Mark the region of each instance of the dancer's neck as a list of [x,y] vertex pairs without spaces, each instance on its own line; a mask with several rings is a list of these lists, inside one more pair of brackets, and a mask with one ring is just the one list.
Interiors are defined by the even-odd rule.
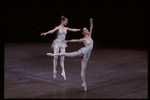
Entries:
[[88,36],[88,35],[84,35],[85,38],[90,36]]
[[64,24],[61,23],[60,26],[63,27],[64,27]]

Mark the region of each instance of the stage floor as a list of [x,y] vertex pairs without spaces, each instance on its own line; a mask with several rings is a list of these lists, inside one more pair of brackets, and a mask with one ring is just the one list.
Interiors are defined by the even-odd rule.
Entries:
[[[48,52],[53,52],[51,48],[51,42],[39,42],[35,43],[14,43],[4,44],[4,98],[47,98],[60,98],[64,99],[65,98],[69,99],[76,98],[76,99],[81,98],[114,98],[112,99],[121,98],[126,98],[124,99],[133,98],[135,99],[140,98],[148,98],[148,49],[132,49],[110,48],[99,45],[95,45],[91,54],[86,71],[87,90],[88,91],[84,92],[80,75],[81,69],[81,58],[79,57],[70,58],[68,57],[65,58],[65,63],[66,79],[65,81],[61,75],[61,69],[58,58],[57,72],[57,76],[55,80],[53,77],[53,72],[52,74],[53,69],[52,64],[53,66],[53,58],[45,55]],[[78,50],[82,45],[78,45],[78,43],[68,43],[68,46],[65,52],[69,52]]]

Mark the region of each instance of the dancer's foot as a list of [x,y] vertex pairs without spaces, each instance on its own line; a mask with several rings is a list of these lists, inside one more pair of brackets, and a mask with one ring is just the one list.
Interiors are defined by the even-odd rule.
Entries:
[[53,56],[55,55],[51,53],[47,53],[48,56]]
[[66,76],[65,72],[62,72],[61,74],[64,78],[64,80],[66,80]]
[[84,87],[84,91],[87,91],[87,87],[85,82],[83,82],[82,86]]
[[55,69],[53,72],[53,77],[56,78],[57,71]]

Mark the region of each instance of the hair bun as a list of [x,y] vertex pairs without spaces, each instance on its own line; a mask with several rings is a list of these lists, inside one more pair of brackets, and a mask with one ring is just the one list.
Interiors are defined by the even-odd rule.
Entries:
[[60,19],[60,21],[64,20],[63,21],[67,19],[67,18],[62,15]]
[[63,14],[62,16],[61,14],[61,18],[64,18]]

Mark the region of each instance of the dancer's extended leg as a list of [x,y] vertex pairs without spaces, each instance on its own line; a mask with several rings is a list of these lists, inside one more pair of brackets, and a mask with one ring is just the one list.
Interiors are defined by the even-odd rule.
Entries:
[[84,60],[84,57],[81,62],[81,68],[82,66],[81,71],[81,78],[83,82],[82,87],[83,85],[85,92],[87,89],[85,77],[85,73],[87,65],[87,61]]
[[[64,65],[64,61],[65,57],[63,56],[61,56],[60,59],[60,65],[62,69],[62,73],[61,74],[64,78],[66,81],[66,77]],[[60,49],[61,54],[62,53],[65,53],[65,49]]]
[[[56,72],[57,62],[58,56],[54,56],[53,61],[53,77],[56,78],[56,76],[57,70]],[[59,49],[56,43],[54,46],[54,54],[57,54],[59,51]]]
[[56,53],[58,54],[47,53],[47,55],[52,56],[61,56],[74,57],[80,55],[77,51],[76,52],[66,53]]

